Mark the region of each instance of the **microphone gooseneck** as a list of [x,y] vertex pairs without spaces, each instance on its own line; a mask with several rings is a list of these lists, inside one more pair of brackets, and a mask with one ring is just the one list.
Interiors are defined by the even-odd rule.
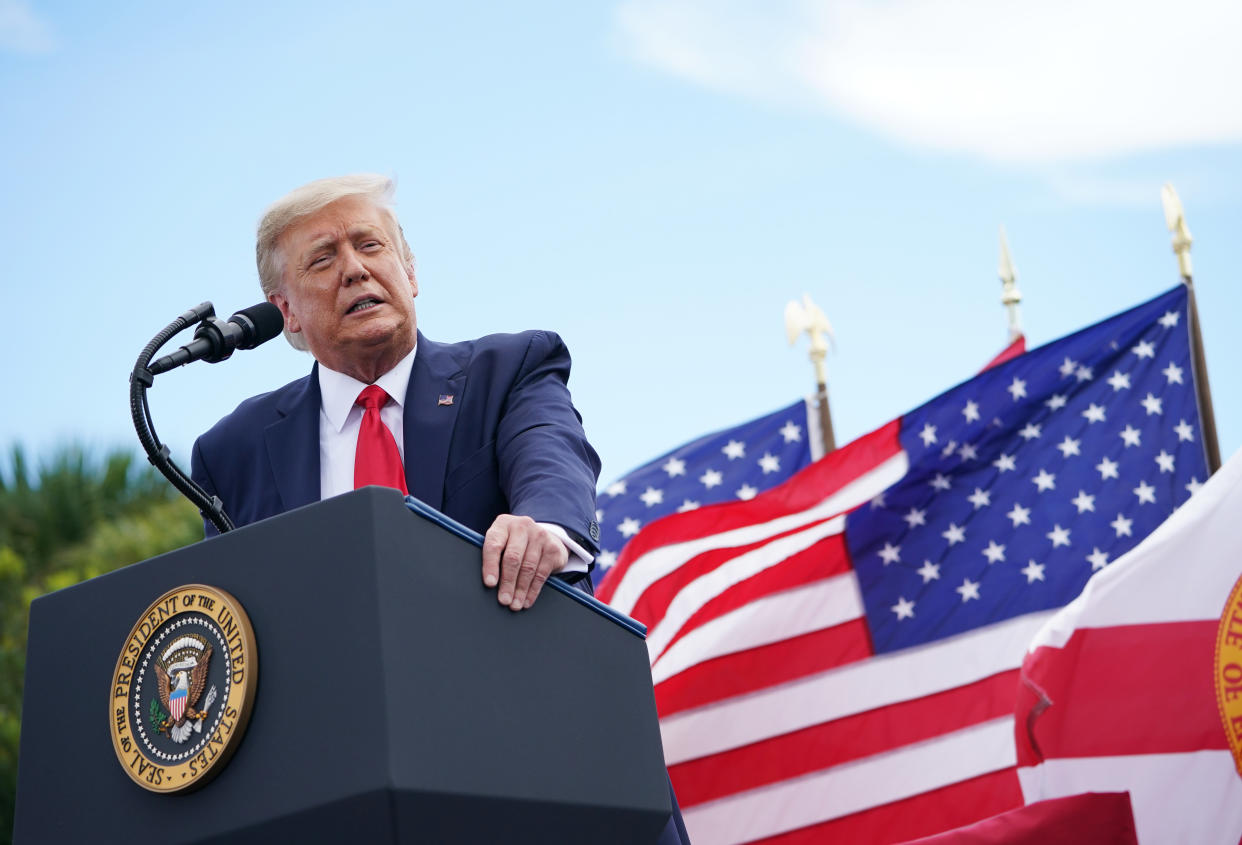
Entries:
[[[189,499],[221,534],[235,528],[218,496],[210,495],[172,461],[168,447],[160,442],[154,431],[147,399],[147,391],[153,384],[154,376],[198,359],[214,363],[227,359],[235,349],[251,349],[279,335],[283,327],[283,317],[279,309],[270,303],[264,302],[239,311],[226,321],[216,319],[211,302],[205,302],[186,311],[154,337],[141,352],[130,375],[130,403],[132,420],[139,439],[150,461],[176,489]],[[174,336],[198,321],[194,341],[183,346],[175,352],[152,362],[154,354]]]

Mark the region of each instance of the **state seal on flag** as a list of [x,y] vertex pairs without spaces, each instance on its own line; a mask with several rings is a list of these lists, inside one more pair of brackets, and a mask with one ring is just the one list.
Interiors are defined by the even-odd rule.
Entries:
[[115,753],[128,775],[143,788],[164,794],[202,787],[222,769],[239,744],[251,714],[257,676],[257,652],[251,623],[240,603],[226,591],[199,583],[172,589],[154,601],[138,619],[122,647],[114,672],[109,704],[109,722]]
[[1215,674],[1214,683],[1218,706],[1237,772],[1242,776],[1242,575],[1235,582],[1218,624],[1214,664]]

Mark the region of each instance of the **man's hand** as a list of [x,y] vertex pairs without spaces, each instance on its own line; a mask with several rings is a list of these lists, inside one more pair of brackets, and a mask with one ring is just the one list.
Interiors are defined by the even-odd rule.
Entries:
[[548,577],[564,568],[568,559],[568,550],[560,539],[528,517],[503,514],[497,517],[485,535],[482,556],[482,573],[484,584],[490,588],[499,584],[497,596],[499,602],[515,611],[530,607],[535,601]]

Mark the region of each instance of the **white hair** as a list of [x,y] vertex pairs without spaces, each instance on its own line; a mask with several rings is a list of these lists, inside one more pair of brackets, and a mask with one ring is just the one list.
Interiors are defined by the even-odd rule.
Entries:
[[[395,181],[389,177],[365,173],[316,180],[293,190],[267,208],[258,225],[256,240],[256,261],[262,290],[266,298],[281,289],[286,259],[279,247],[279,238],[293,224],[335,202],[348,197],[361,197],[370,201],[390,219],[393,237],[399,242],[403,259],[412,265],[413,257],[395,212]],[[303,336],[286,331],[285,337],[293,347],[305,351],[309,348]]]

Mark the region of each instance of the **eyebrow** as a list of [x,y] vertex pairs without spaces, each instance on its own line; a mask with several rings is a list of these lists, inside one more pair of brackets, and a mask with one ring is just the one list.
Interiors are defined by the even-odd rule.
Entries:
[[[323,250],[334,248],[338,239],[335,234],[326,234],[315,238],[310,242],[301,256],[303,261],[309,261]],[[347,236],[351,238],[366,235],[382,235],[386,240],[389,236],[383,227],[368,223],[359,223],[350,227]]]
[[308,245],[304,252],[304,256],[309,256],[314,254],[325,248],[333,247],[337,238],[333,235],[323,235],[312,240]]
[[350,237],[356,237],[360,235],[372,235],[379,234],[388,237],[383,227],[368,223],[359,223],[351,226],[348,233]]

